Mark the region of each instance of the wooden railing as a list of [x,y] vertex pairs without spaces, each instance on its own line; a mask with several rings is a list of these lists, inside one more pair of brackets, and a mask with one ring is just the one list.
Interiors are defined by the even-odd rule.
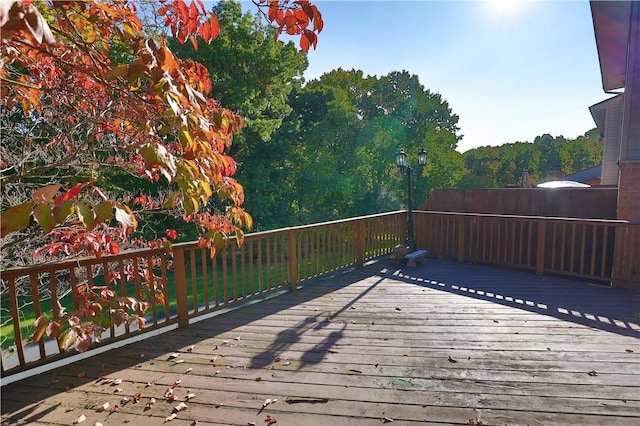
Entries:
[[630,232],[638,232],[640,225],[629,223],[625,221],[544,217],[420,211],[414,213],[416,240],[417,246],[427,250],[433,255],[452,258],[462,262],[471,262],[513,267],[534,271],[538,274],[554,274],[610,282],[614,258],[614,239],[617,233],[622,236]]
[[[110,343],[167,326],[184,326],[198,316],[282,291],[295,291],[298,285],[349,267],[362,266],[364,262],[391,253],[396,245],[405,241],[407,229],[407,211],[395,212],[311,225],[247,234],[243,246],[230,239],[225,249],[213,258],[195,243],[175,244],[170,255],[162,250],[139,250],[99,259],[90,258],[1,271],[0,278],[7,294],[2,297],[3,324],[2,333],[2,377],[7,376],[73,354],[60,350],[54,341],[32,343],[33,321],[43,313],[54,319],[60,319],[62,309],[72,311],[79,306],[78,289],[79,285],[105,286],[105,270],[119,278],[110,286],[122,296],[144,297],[146,279],[142,269],[153,264],[153,274],[163,283],[161,304],[152,299],[145,329],[138,329],[135,325],[111,327],[104,333],[101,344]],[[416,247],[428,250],[432,256],[452,258],[461,262],[473,262],[520,268],[543,274],[553,273],[609,282],[614,261],[614,237],[640,232],[640,225],[621,221],[419,211],[414,213]],[[68,295],[60,294],[59,282],[67,283]]]
[[[167,285],[162,286],[162,305],[153,298],[146,299],[151,303],[146,328],[138,329],[135,325],[109,328],[103,336],[101,344],[110,343],[170,325],[185,326],[195,317],[279,291],[295,291],[299,284],[349,267],[360,266],[366,261],[391,253],[406,235],[406,211],[395,212],[245,235],[244,245],[238,247],[234,239],[230,239],[225,249],[212,259],[206,249],[200,249],[196,243],[174,244],[171,255],[161,250],[138,250],[98,259],[90,258],[1,271],[0,278],[8,292],[2,299],[3,314],[8,309],[11,315],[11,325],[2,329],[2,376],[7,376],[72,354],[59,349],[54,341],[31,342],[34,320],[42,314],[57,320],[62,316],[61,309],[71,311],[79,307],[78,290],[79,285],[105,285],[105,271],[119,277],[116,285],[109,285],[121,295],[144,298],[145,276],[141,271],[151,264],[154,275]],[[67,295],[60,294],[58,282],[66,281],[69,291]],[[131,282],[126,279],[127,275],[134,278]],[[48,295],[41,294],[44,287]]]

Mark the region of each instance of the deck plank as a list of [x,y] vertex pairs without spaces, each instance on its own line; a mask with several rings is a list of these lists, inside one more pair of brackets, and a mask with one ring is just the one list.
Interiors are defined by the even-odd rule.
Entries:
[[[84,413],[88,424],[164,424],[175,404],[163,398],[165,391],[180,379],[175,391],[180,401],[190,392],[196,395],[170,424],[229,425],[265,424],[266,415],[275,417],[280,425],[377,425],[391,418],[395,424],[469,424],[469,420],[490,424],[630,425],[640,423],[640,297],[639,293],[507,270],[433,260],[417,268],[389,269],[383,261],[347,274],[337,274],[288,294],[217,316],[2,387],[2,424],[71,424]],[[138,404],[129,403],[110,414],[96,409],[107,401],[112,406],[139,392],[142,398]],[[101,377],[123,380],[117,387],[107,384]],[[158,400],[150,411],[143,408],[152,396]],[[279,400],[260,411],[264,399]]]

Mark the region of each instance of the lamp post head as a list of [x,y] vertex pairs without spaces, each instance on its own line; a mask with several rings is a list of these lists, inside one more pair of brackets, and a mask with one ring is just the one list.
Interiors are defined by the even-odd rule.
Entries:
[[427,153],[424,149],[425,148],[421,148],[421,149],[418,153],[418,161],[420,166],[423,167],[426,165]]
[[405,151],[401,150],[396,153],[396,164],[400,169],[404,171],[404,170],[407,166],[407,155]]

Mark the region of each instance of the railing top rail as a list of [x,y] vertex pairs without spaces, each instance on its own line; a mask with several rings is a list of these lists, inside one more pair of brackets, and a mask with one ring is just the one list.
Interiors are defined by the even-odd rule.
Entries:
[[[276,234],[287,233],[293,231],[304,231],[304,230],[331,226],[343,224],[381,217],[391,216],[408,212],[405,210],[395,211],[375,214],[331,221],[282,228],[245,234],[244,238],[248,240],[267,236],[271,234]],[[197,246],[198,242],[185,242],[181,243],[175,244],[172,246],[187,249]],[[228,239],[233,242],[237,237],[233,236]]]
[[[117,255],[107,256],[103,256],[99,258],[87,256],[70,260],[58,261],[52,261],[35,265],[31,265],[8,268],[4,270],[0,270],[1,279],[8,279],[29,274],[36,274],[51,271],[52,267],[56,270],[62,270],[74,267],[81,267],[89,265],[101,264],[105,262],[112,262],[131,258],[135,256],[139,257],[159,255],[167,252],[163,248],[132,249],[123,251]],[[395,215],[406,212],[406,209],[397,211],[375,214],[331,221],[277,229],[245,234],[245,239],[250,240],[255,238],[259,238],[273,234],[277,234],[329,226],[345,223],[355,222],[361,220]],[[174,244],[174,248],[188,249],[193,248],[198,246],[198,242],[193,241]],[[232,242],[236,240],[236,236],[230,236],[228,242]]]
[[565,221],[581,223],[599,223],[617,225],[615,224],[624,225],[640,225],[626,220],[602,219],[573,218],[563,217],[539,216],[512,215],[508,214],[469,213],[440,211],[434,211],[418,210],[413,213],[419,213],[458,216],[483,217],[508,218],[512,219],[529,220]]
[[114,255],[95,257],[86,256],[68,260],[58,261],[54,260],[39,264],[14,267],[0,270],[1,279],[8,279],[12,276],[20,276],[25,275],[25,270],[30,274],[36,274],[51,271],[52,267],[56,270],[62,270],[74,267],[81,267],[91,265],[101,264],[107,262],[115,262],[135,257],[153,256],[167,253],[163,248],[144,248],[142,249],[135,249],[125,250],[118,254]]

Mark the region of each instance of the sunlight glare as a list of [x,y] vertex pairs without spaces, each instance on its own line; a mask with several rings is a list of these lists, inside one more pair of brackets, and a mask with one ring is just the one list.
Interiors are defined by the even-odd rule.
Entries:
[[498,14],[506,13],[510,13],[518,9],[521,5],[528,0],[487,0],[492,9],[494,9]]

